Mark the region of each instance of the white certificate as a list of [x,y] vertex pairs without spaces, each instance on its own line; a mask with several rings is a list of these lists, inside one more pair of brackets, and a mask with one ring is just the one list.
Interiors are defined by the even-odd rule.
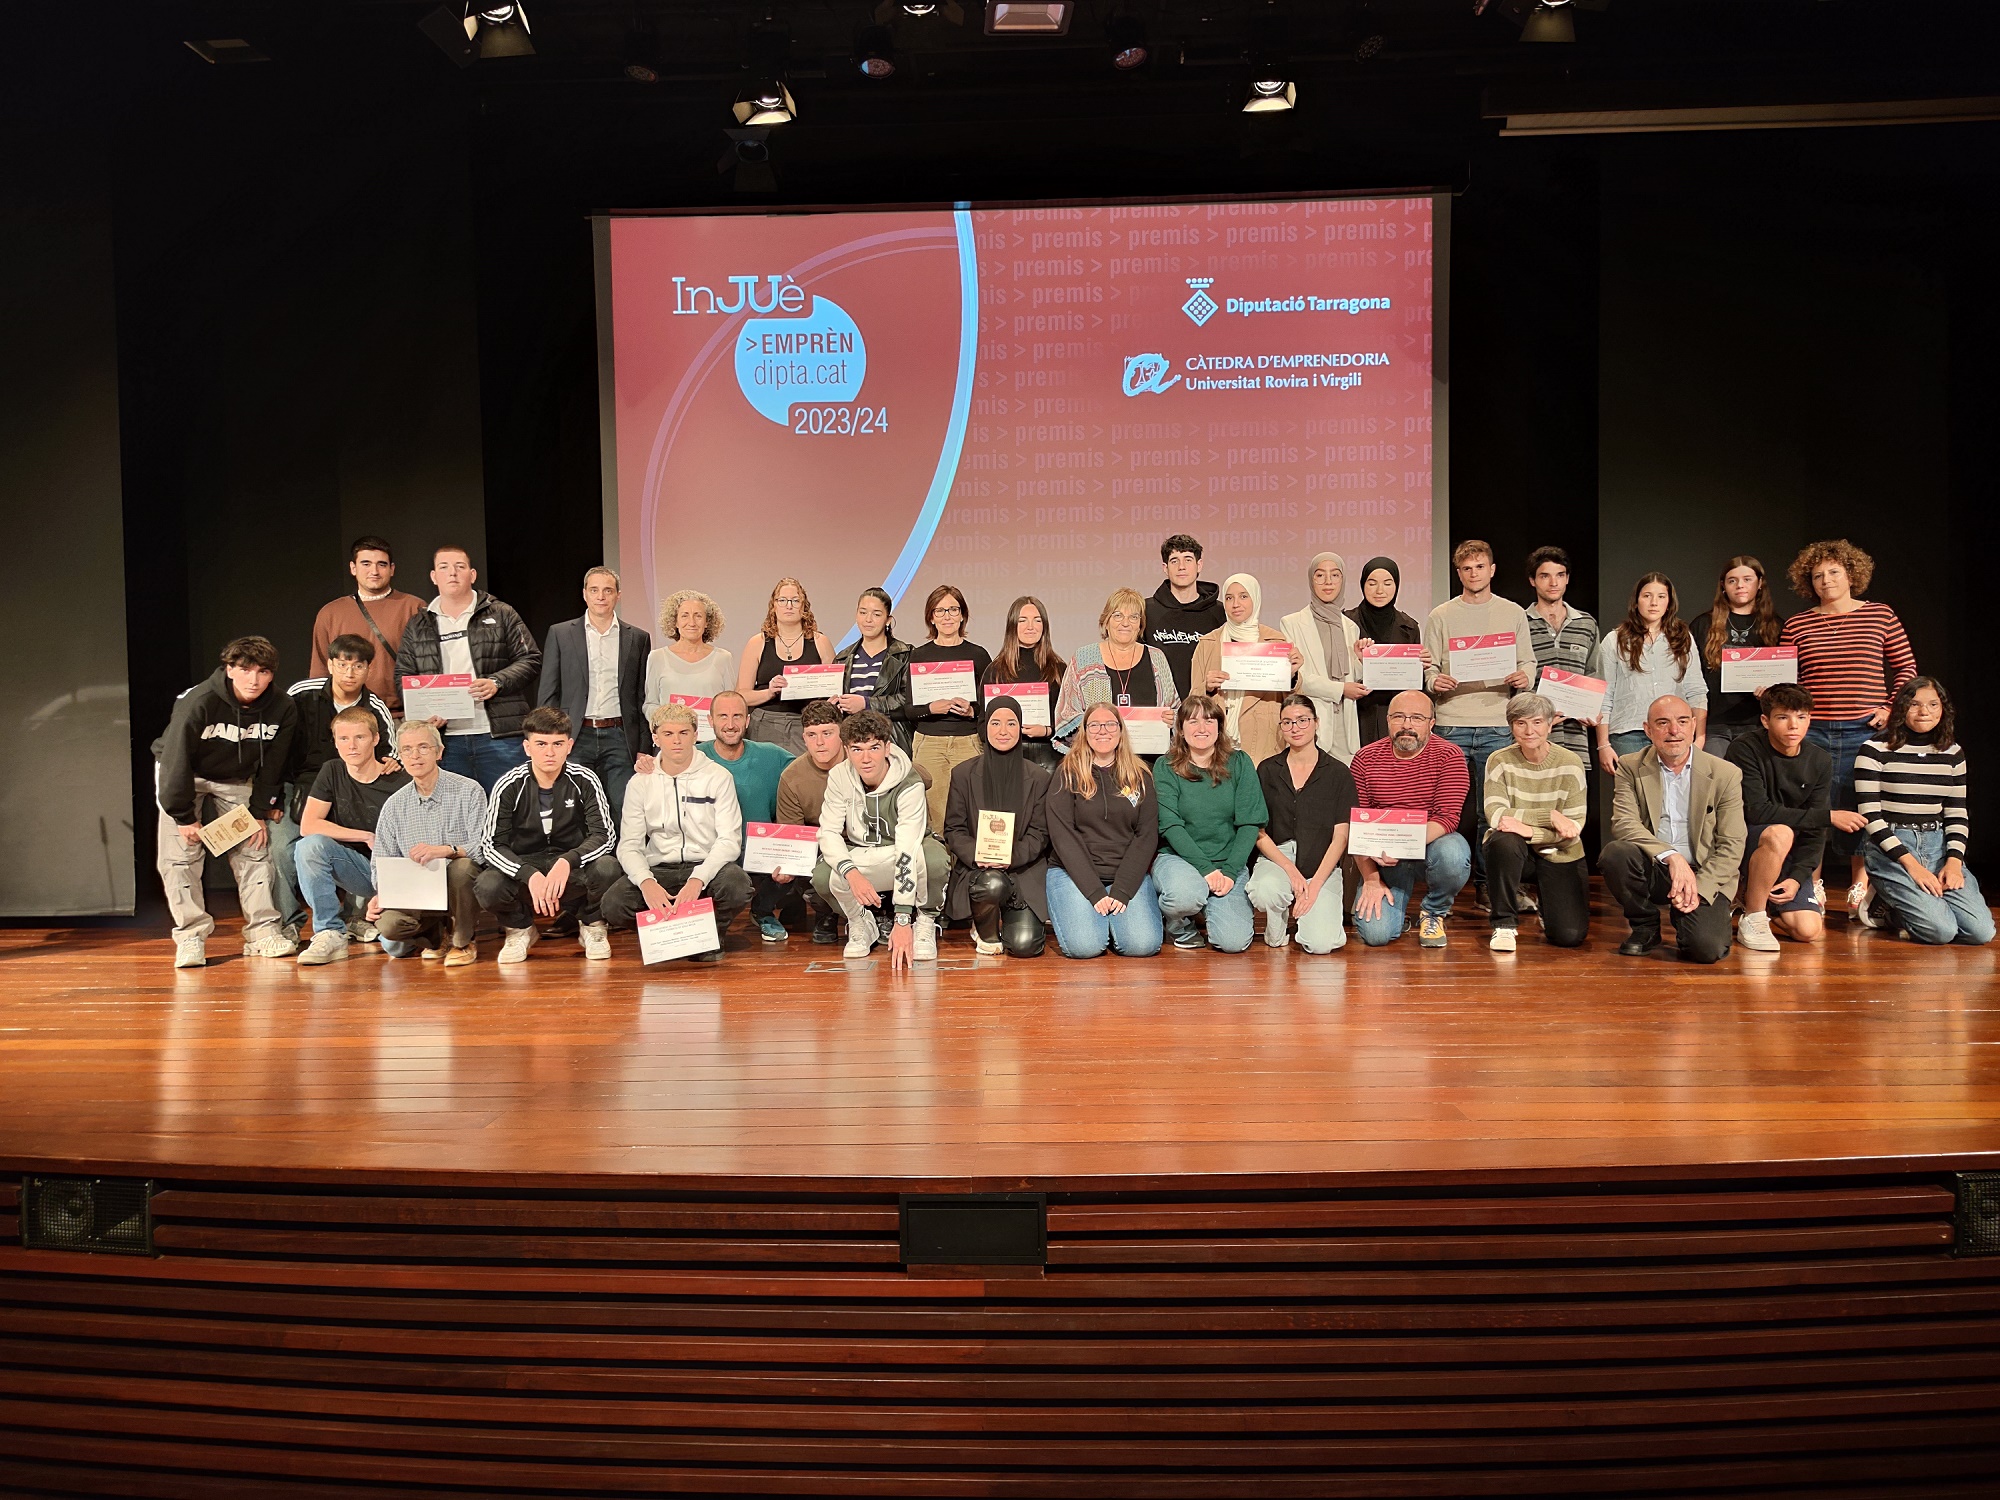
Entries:
[[1131,749],[1138,755],[1153,756],[1167,754],[1171,741],[1171,712],[1164,708],[1144,706],[1121,706],[1116,710],[1125,723]]
[[1541,670],[1537,691],[1549,700],[1562,718],[1592,722],[1601,716],[1607,689],[1606,681],[1552,667]]
[[961,699],[970,704],[977,703],[979,699],[974,663],[969,660],[957,661],[911,662],[910,667],[910,702],[925,706],[935,702]]
[[1372,691],[1423,691],[1424,679],[1422,656],[1424,650],[1420,644],[1378,644],[1360,649],[1363,685]]
[[447,860],[440,858],[422,864],[402,857],[381,857],[372,862],[382,908],[410,911],[442,911],[447,909]]
[[1022,728],[1035,727],[1052,728],[1048,683],[1025,683],[1021,684],[987,684],[983,691],[984,699],[988,701],[1001,696],[1012,696],[1020,703]]
[[1506,678],[1519,669],[1515,632],[1506,632],[1479,636],[1450,638],[1447,643],[1449,656],[1448,675],[1461,684],[1495,681]]
[[1221,658],[1224,674],[1223,691],[1288,692],[1293,684],[1290,660],[1291,646],[1285,641],[1239,642],[1224,640],[1221,644]]
[[818,830],[811,826],[750,822],[745,825],[744,869],[754,873],[783,873],[787,875],[809,877],[815,872]]
[[787,665],[783,670],[784,681],[780,697],[784,701],[791,701],[829,698],[841,694],[845,670],[841,664],[827,664]]
[[697,743],[714,741],[710,715],[712,698],[680,695],[669,695],[667,702],[688,707],[695,713],[697,732]]
[[452,673],[402,677],[402,699],[406,716],[411,719],[442,718],[448,720],[470,720],[476,709],[470,690],[474,678],[468,673]]
[[223,856],[254,833],[259,821],[246,806],[240,804],[231,808],[200,828],[200,839],[209,854],[218,857]]
[[1425,856],[1428,813],[1420,809],[1353,808],[1351,812],[1348,850],[1352,854],[1373,859],[1420,860]]
[[1797,649],[1793,647],[1764,647],[1750,648],[1724,647],[1721,653],[1721,692],[1751,692],[1780,683],[1794,683],[1798,681]]
[[698,953],[719,950],[721,946],[712,899],[704,897],[675,912],[658,912],[647,908],[636,915],[637,932],[643,963],[649,965]]

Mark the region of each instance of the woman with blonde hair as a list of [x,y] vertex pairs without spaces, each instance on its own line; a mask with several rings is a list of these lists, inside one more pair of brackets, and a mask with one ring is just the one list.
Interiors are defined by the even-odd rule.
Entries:
[[1163,941],[1160,906],[1150,870],[1159,843],[1155,781],[1142,759],[1132,751],[1124,723],[1114,705],[1098,701],[1084,711],[1074,744],[1050,781],[1044,805],[1049,847],[1044,892],[1060,952],[1070,958],[1095,958],[1112,948],[1124,956],[1157,955]]
[[1083,724],[1086,710],[1093,706],[1178,708],[1180,699],[1169,659],[1161,649],[1146,645],[1141,639],[1146,623],[1146,601],[1136,590],[1123,586],[1110,594],[1099,617],[1100,641],[1080,648],[1064,673],[1053,716],[1055,738],[1073,752],[1069,742]]
[[734,654],[714,644],[725,625],[722,611],[711,597],[696,589],[679,589],[662,602],[658,616],[663,645],[651,652],[648,661],[642,705],[649,723],[653,711],[673,697],[707,699],[738,684]]
[[797,756],[806,750],[799,718],[805,700],[783,700],[784,669],[788,666],[829,664],[835,659],[831,642],[817,627],[810,601],[802,584],[794,577],[781,578],[772,591],[762,627],[745,643],[736,687],[750,708],[748,739],[779,745]]

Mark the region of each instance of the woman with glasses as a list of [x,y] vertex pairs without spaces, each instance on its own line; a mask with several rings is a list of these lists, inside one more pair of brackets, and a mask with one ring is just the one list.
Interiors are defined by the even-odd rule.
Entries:
[[807,593],[797,579],[785,576],[774,587],[762,628],[745,643],[736,687],[750,708],[748,739],[780,745],[795,757],[806,751],[799,716],[806,700],[785,701],[782,697],[785,666],[826,664],[834,661],[830,639],[818,630]]
[[[962,593],[948,584],[933,588],[925,604],[924,618],[929,639],[909,654],[909,700],[903,713],[913,730],[913,762],[927,774],[929,827],[932,835],[941,835],[953,768],[979,755],[977,684],[985,679],[992,660],[988,651],[964,638],[970,615]],[[941,663],[969,664],[974,696],[927,700],[919,665]]]
[[1056,739],[1068,744],[1083,725],[1086,710],[1092,706],[1177,708],[1180,700],[1170,663],[1163,650],[1142,643],[1146,614],[1145,600],[1135,589],[1119,588],[1109,596],[1099,618],[1100,641],[1080,648],[1064,674],[1054,713]]
[[1248,880],[1247,897],[1253,909],[1264,912],[1266,945],[1277,949],[1290,942],[1289,921],[1296,920],[1300,947],[1312,954],[1325,954],[1345,945],[1341,864],[1348,842],[1350,812],[1356,801],[1356,787],[1346,764],[1317,744],[1320,726],[1315,699],[1303,693],[1292,693],[1280,704],[1279,731],[1286,749],[1258,764],[1257,771],[1269,818],[1254,844],[1259,857]]
[[1098,702],[1085,710],[1071,749],[1052,778],[1044,805],[1051,854],[1045,878],[1046,899],[1058,946],[1068,959],[1096,958],[1112,948],[1124,956],[1153,956],[1164,942],[1160,906],[1150,871],[1158,846],[1158,814],[1154,779],[1142,759],[1132,752],[1124,722],[1113,705]]

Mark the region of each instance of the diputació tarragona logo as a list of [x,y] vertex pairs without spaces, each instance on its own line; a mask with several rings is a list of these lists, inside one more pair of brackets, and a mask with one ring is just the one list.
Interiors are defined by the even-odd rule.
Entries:
[[1192,295],[1182,306],[1182,311],[1200,328],[1221,309],[1205,289],[1214,284],[1214,277],[1204,278],[1187,278],[1187,283],[1192,290]]

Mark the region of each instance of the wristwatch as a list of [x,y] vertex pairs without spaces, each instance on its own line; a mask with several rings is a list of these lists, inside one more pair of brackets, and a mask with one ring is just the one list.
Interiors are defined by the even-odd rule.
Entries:
[[897,927],[908,927],[913,925],[913,914],[906,911],[900,911],[895,914],[894,922]]

